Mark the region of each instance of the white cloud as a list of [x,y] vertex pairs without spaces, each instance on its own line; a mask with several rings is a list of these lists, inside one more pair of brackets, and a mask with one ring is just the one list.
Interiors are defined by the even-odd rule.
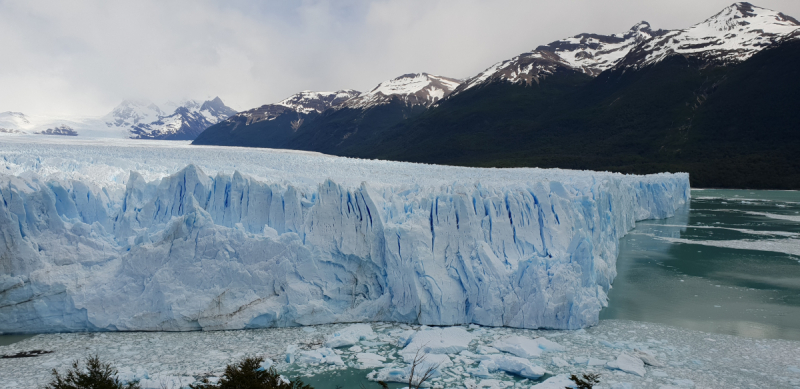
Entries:
[[[494,63],[554,40],[584,32],[610,33],[621,32],[640,20],[647,20],[656,28],[682,28],[703,20],[729,4],[731,0],[685,0],[663,1],[621,0],[598,1],[462,0],[227,1],[196,0],[111,2],[101,0],[51,1],[0,1],[0,111],[15,110],[31,113],[102,115],[124,98],[133,97],[160,101],[219,96],[236,109],[245,109],[281,99],[303,89],[326,90],[346,88],[369,90],[379,82],[404,73],[424,71],[455,77],[469,77]],[[800,17],[800,3],[793,0],[770,0],[756,4]]]

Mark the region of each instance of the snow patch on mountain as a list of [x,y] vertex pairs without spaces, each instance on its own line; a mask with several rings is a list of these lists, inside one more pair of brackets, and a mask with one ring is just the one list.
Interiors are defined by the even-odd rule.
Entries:
[[279,102],[278,105],[286,106],[298,112],[305,114],[312,112],[320,113],[330,108],[337,106],[354,97],[360,96],[361,92],[349,89],[347,90],[341,90],[333,92],[322,92],[304,91],[291,96]]
[[229,120],[239,122],[243,117],[245,125],[250,125],[257,122],[273,120],[287,112],[299,114],[321,113],[328,109],[336,107],[342,104],[346,101],[361,94],[361,92],[348,89],[330,92],[324,92],[304,91],[293,95],[275,104],[266,104],[256,108],[241,112],[231,117]]
[[410,106],[421,105],[430,106],[448,95],[460,85],[461,81],[456,79],[424,73],[415,73],[401,76],[381,83],[371,91],[346,101],[341,107],[356,109],[364,109],[378,105],[386,104],[398,100]]
[[642,21],[623,34],[613,34],[609,36],[594,34],[582,34],[562,40],[553,42],[545,46],[540,46],[537,50],[553,51],[570,66],[592,76],[596,75],[614,66],[629,53],[632,48],[644,41],[665,34],[665,30],[652,30],[649,23]]

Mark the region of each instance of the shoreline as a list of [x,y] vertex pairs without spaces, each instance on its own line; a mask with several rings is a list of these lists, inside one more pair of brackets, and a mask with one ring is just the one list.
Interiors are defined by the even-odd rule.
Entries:
[[[622,320],[603,320],[596,326],[579,330],[524,330],[461,325],[477,338],[469,344],[469,351],[478,355],[480,347],[489,347],[494,339],[510,335],[541,336],[563,345],[567,351],[543,354],[530,360],[554,375],[600,372],[602,388],[617,383],[631,383],[634,387],[685,384],[700,387],[746,387],[748,382],[765,387],[800,386],[800,342],[791,340],[755,339],[689,330],[666,325]],[[55,368],[63,371],[72,360],[96,354],[116,367],[124,377],[142,379],[143,388],[158,388],[157,381],[186,385],[197,377],[221,372],[225,365],[247,355],[261,355],[276,361],[276,368],[290,376],[305,376],[357,367],[356,354],[361,351],[374,353],[387,357],[386,366],[404,364],[396,356],[399,350],[397,332],[412,330],[424,330],[430,327],[383,323],[370,323],[376,334],[374,339],[361,341],[359,349],[344,347],[336,350],[346,366],[290,364],[285,362],[286,348],[298,344],[301,349],[348,325],[334,325],[230,331],[76,333],[39,335],[8,346],[0,346],[0,355],[35,349],[46,349],[54,352],[34,359],[7,359],[0,362],[0,375],[6,377],[10,388],[22,388],[44,384],[49,377],[48,370]],[[635,349],[646,349],[664,363],[663,367],[648,367],[644,377],[606,368],[606,364],[620,354]],[[461,385],[472,379],[477,383],[489,379],[517,384],[520,380],[500,372],[489,378],[474,377],[467,373],[469,359],[462,352],[448,355],[454,364],[443,369],[443,378],[453,374],[459,378],[451,383]],[[521,385],[533,385],[538,382],[529,380]]]

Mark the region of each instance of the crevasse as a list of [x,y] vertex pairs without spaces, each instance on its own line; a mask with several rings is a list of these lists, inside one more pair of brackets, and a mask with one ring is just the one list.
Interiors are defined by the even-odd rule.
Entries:
[[[460,180],[449,184],[371,184],[367,176],[360,185],[345,184],[329,179],[312,184],[220,172],[211,177],[192,164],[173,174],[149,182],[132,170],[123,190],[79,179],[51,179],[34,172],[0,175],[0,330],[6,333],[99,330],[207,330],[306,325],[337,322],[388,321],[441,325],[472,323],[490,326],[574,329],[596,324],[614,276],[619,239],[634,226],[636,220],[668,217],[690,197],[687,174],[637,175],[542,170],[513,181],[483,185],[480,180]],[[409,170],[427,168],[422,165],[407,164]]]

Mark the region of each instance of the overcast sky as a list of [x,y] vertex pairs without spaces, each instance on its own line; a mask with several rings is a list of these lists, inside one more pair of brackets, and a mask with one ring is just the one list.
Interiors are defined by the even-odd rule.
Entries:
[[[406,73],[425,72],[459,78],[469,77],[495,63],[552,41],[584,32],[620,33],[644,19],[655,28],[684,28],[703,20],[731,4],[731,0],[443,0],[219,1],[193,0],[70,1],[0,0],[0,112],[10,110],[31,114],[104,115],[125,98],[144,98],[157,102],[218,96],[234,109],[243,110],[279,100],[301,90],[371,89],[380,82]],[[800,0],[762,0],[753,4],[781,11],[800,18]]]

